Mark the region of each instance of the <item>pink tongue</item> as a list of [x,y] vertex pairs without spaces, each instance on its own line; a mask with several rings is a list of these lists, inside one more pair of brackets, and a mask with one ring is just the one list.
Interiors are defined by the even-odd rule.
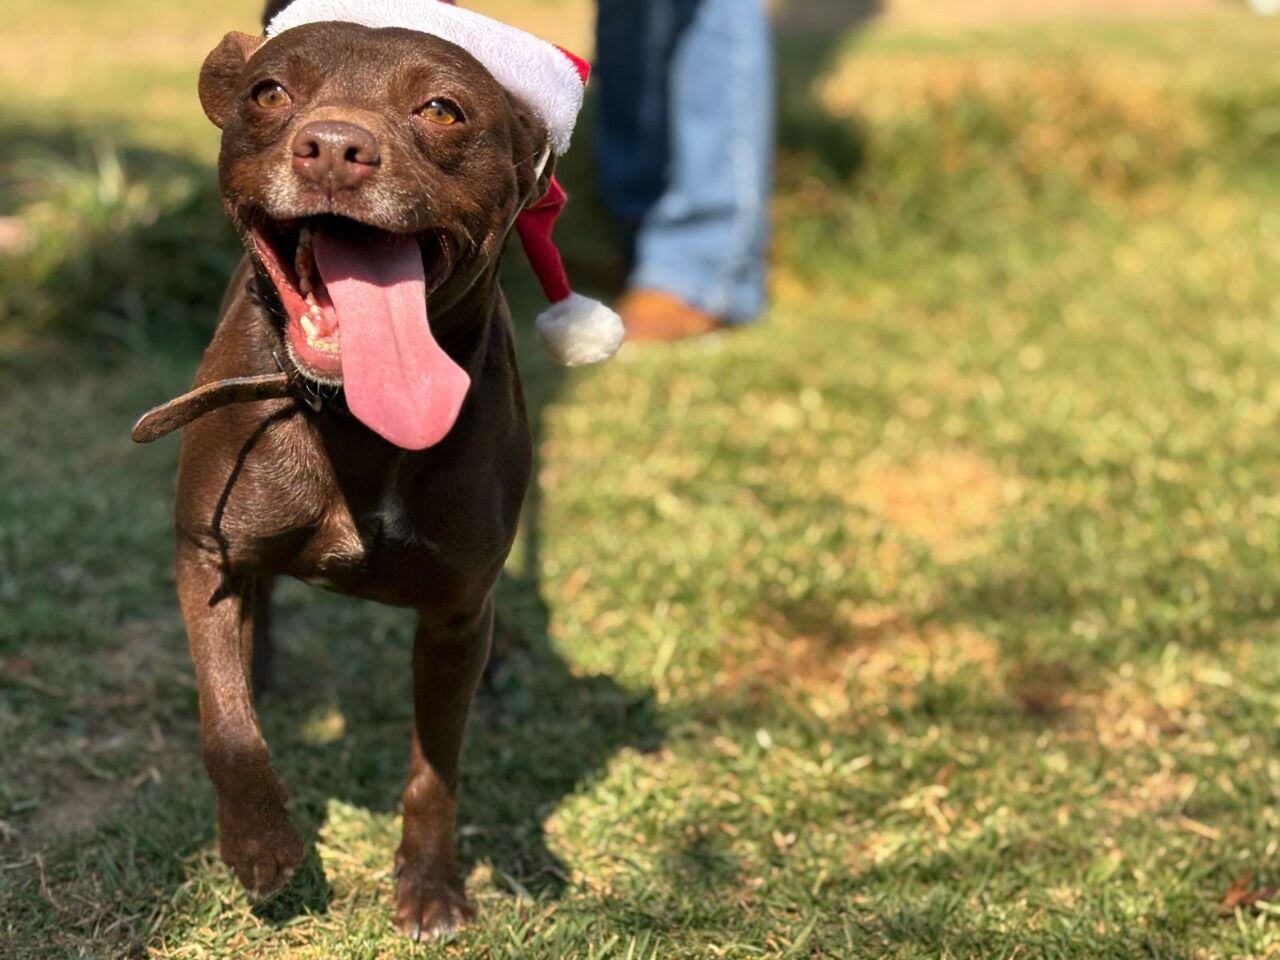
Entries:
[[440,442],[455,423],[470,384],[469,375],[442,350],[433,337],[427,317],[425,276],[421,252],[416,240],[398,237],[365,241],[318,231],[313,240],[314,257],[338,317],[343,383],[349,409],[364,424],[390,442],[405,449],[421,450]]

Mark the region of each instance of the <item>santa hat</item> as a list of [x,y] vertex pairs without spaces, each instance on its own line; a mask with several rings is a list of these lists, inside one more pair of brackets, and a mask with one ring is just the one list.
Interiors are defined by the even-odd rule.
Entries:
[[[540,159],[539,174],[550,156],[566,153],[583,101],[590,64],[565,50],[510,25],[439,0],[295,0],[272,19],[267,28],[268,39],[302,24],[329,21],[350,22],[373,28],[399,27],[439,37],[468,51],[509,92],[532,110],[549,132],[548,152]],[[572,292],[562,260],[552,238],[555,223],[566,203],[567,195],[553,177],[548,194],[520,214],[515,224],[527,257],[551,305],[536,321],[543,343],[558,361],[570,367],[601,362],[614,354],[622,342],[624,331],[619,315],[601,303]]]

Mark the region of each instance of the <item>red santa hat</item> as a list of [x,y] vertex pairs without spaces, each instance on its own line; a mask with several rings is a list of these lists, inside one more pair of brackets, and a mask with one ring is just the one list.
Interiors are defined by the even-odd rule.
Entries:
[[[327,21],[350,22],[373,28],[398,27],[428,34],[456,44],[476,58],[511,94],[528,106],[549,131],[548,155],[560,156],[568,150],[584,96],[590,64],[565,50],[510,25],[439,0],[295,0],[272,19],[266,31],[269,38],[304,24]],[[598,363],[614,355],[625,335],[620,317],[603,304],[573,292],[551,234],[568,197],[554,178],[547,194],[517,217],[516,228],[527,256],[551,305],[536,321],[543,342],[558,361],[569,366]]]

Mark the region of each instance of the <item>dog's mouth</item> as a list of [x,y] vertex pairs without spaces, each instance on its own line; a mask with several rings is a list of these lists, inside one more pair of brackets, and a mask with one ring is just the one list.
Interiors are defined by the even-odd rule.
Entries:
[[450,277],[458,245],[447,231],[433,229],[416,235],[394,234],[344,217],[325,215],[295,220],[250,219],[249,233],[256,256],[276,289],[285,314],[284,342],[290,358],[303,376],[324,385],[343,387],[350,412],[386,440],[408,449],[423,449],[440,441],[455,422],[470,380],[436,343],[427,316],[427,297]]
[[367,276],[380,272],[389,257],[404,257],[415,244],[421,253],[425,291],[428,296],[449,276],[454,258],[455,243],[445,230],[430,230],[418,235],[393,234],[345,217],[326,215],[277,222],[256,216],[249,230],[257,256],[277,290],[287,318],[286,335],[288,344],[301,372],[319,383],[336,387],[342,383],[341,354],[341,318],[316,257],[316,246],[364,251]]

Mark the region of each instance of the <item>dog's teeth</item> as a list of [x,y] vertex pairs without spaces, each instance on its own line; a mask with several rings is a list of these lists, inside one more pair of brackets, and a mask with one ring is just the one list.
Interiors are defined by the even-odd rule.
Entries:
[[309,341],[313,341],[316,337],[318,332],[317,328],[308,315],[305,314],[300,317],[300,323]]
[[312,296],[312,287],[309,274],[299,272],[299,290],[305,298]]

